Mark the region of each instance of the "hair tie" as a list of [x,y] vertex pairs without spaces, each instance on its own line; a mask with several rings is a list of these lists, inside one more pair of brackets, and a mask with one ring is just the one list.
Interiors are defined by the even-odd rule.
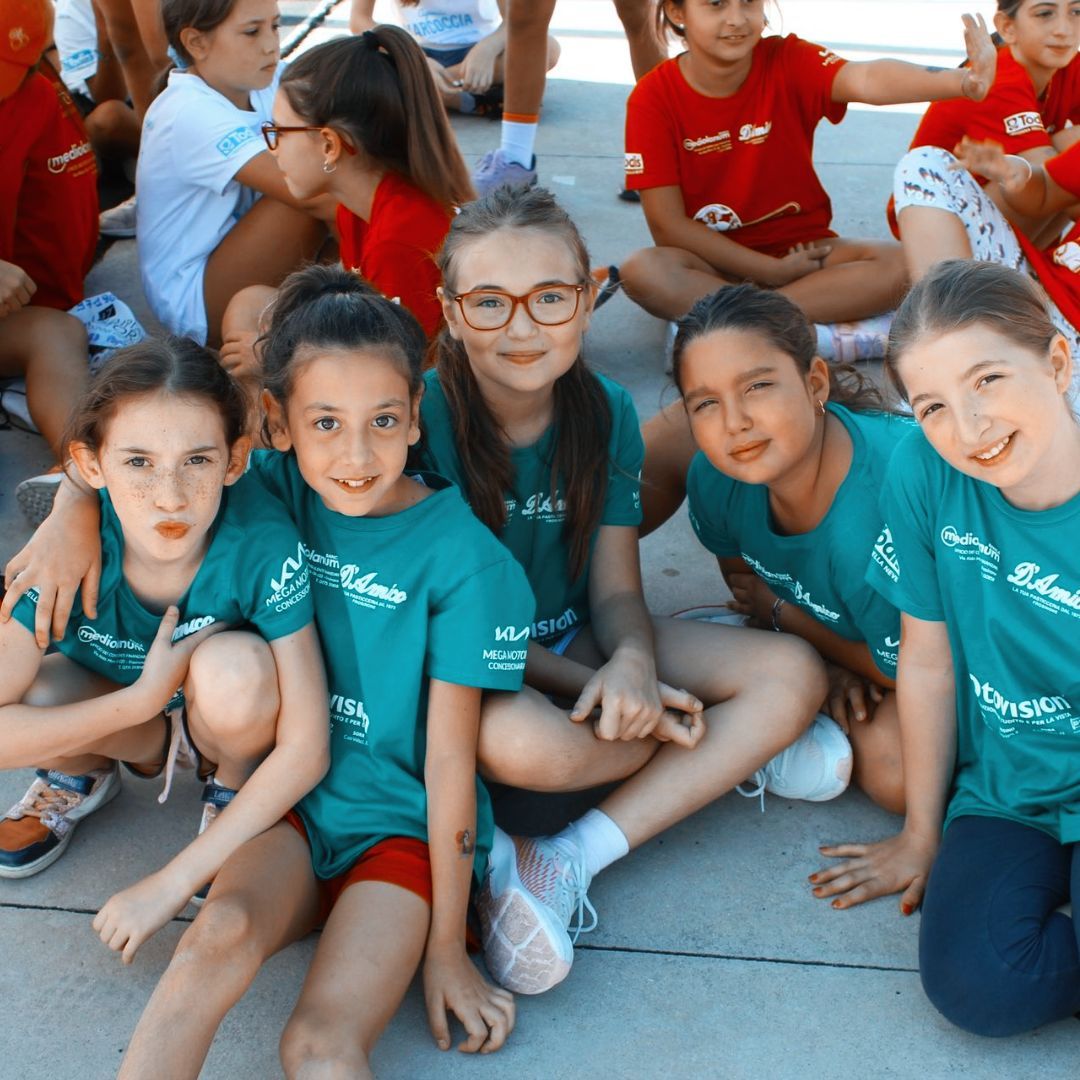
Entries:
[[367,47],[373,51],[377,51],[382,47],[377,35],[373,30],[369,29],[361,33],[361,38]]

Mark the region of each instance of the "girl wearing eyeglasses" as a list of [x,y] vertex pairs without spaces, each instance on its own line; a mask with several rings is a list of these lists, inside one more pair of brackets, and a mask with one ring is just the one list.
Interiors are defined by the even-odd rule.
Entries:
[[276,287],[291,270],[314,257],[326,236],[326,225],[312,214],[332,214],[332,207],[302,202],[291,195],[260,134],[260,124],[271,119],[271,107],[281,71],[276,0],[163,0],[162,13],[169,42],[182,67],[170,72],[166,87],[147,110],[137,172],[137,240],[144,292],[156,317],[172,332],[218,347],[224,308],[238,289],[256,282]]
[[515,992],[538,993],[566,978],[574,956],[570,930],[589,929],[587,890],[592,876],[638,845],[702,807],[755,772],[787,746],[789,776],[807,792],[830,766],[807,729],[826,690],[823,669],[813,650],[791,636],[650,617],[642,595],[638,548],[639,478],[644,448],[630,394],[587,368],[581,350],[594,298],[587,251],[575,226],[547,191],[502,189],[466,206],[453,221],[439,260],[444,282],[439,294],[447,326],[436,342],[436,369],[427,373],[421,415],[428,466],[458,483],[476,515],[508,546],[527,573],[538,607],[527,639],[501,642],[508,657],[528,644],[525,690],[485,696],[478,758],[483,776],[531,790],[569,791],[629,778],[616,792],[557,837],[516,841],[496,830],[489,874],[479,900],[488,970],[496,981]]
[[[442,315],[435,293],[440,279],[433,255],[443,243],[455,207],[473,198],[473,190],[422,51],[404,30],[390,26],[379,26],[358,36],[328,42],[300,56],[284,73],[273,106],[274,121],[262,131],[294,199],[328,198],[334,205],[342,264],[414,314],[430,338],[437,329]],[[242,371],[254,362],[252,347],[262,313],[274,297],[274,290],[258,285],[237,295],[226,316],[222,358],[225,365]]]

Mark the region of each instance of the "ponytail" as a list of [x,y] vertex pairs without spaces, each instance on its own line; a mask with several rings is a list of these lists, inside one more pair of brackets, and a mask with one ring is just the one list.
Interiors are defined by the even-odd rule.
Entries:
[[471,182],[422,50],[404,30],[390,25],[380,25],[357,36],[333,40],[304,53],[287,67],[279,84],[294,111],[311,125],[335,128],[377,165],[397,172],[448,211],[475,198]]

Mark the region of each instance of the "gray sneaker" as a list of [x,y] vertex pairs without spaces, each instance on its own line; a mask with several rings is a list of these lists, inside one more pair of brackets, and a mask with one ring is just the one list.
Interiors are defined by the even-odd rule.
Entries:
[[132,195],[128,199],[109,209],[102,211],[99,216],[99,230],[102,235],[115,238],[133,238],[136,234],[136,196]]
[[476,165],[472,177],[473,184],[479,196],[483,197],[501,187],[533,187],[537,182],[536,159],[534,154],[530,168],[526,168],[516,162],[508,160],[500,148],[485,154]]

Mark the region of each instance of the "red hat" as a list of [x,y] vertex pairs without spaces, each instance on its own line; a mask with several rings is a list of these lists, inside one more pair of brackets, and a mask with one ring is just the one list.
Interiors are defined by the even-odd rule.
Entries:
[[4,0],[0,5],[0,100],[10,97],[21,84],[28,70],[36,65],[51,38],[53,19],[53,11],[50,0]]

